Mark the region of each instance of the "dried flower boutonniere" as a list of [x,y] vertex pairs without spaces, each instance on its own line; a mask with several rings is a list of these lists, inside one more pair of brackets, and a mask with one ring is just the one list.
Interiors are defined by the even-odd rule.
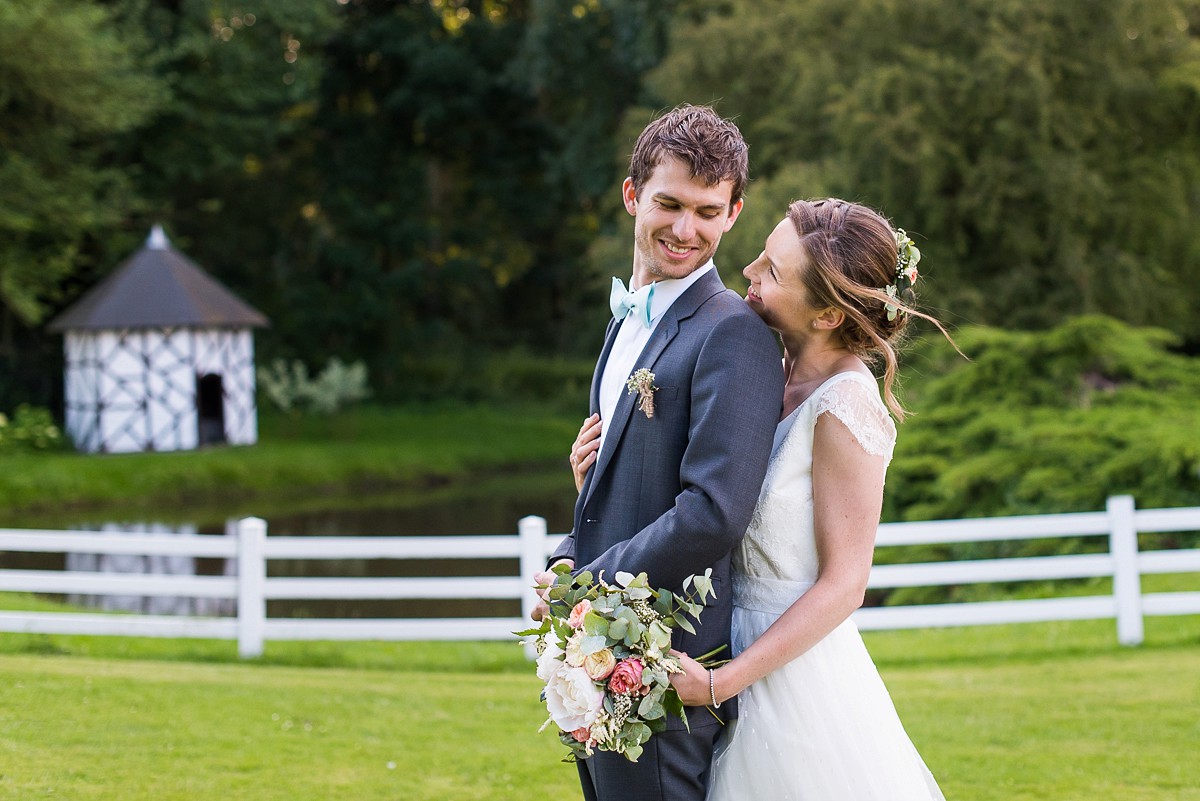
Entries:
[[653,392],[659,388],[653,385],[655,374],[646,368],[642,368],[635,371],[627,381],[627,388],[629,393],[637,392],[639,396],[638,406],[645,414],[648,419],[653,418],[655,413]]

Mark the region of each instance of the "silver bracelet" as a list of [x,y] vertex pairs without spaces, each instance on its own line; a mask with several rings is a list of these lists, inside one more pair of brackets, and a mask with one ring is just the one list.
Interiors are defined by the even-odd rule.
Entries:
[[713,708],[716,709],[720,707],[720,703],[717,702],[715,695],[715,689],[714,670],[709,668],[709,674],[710,696]]

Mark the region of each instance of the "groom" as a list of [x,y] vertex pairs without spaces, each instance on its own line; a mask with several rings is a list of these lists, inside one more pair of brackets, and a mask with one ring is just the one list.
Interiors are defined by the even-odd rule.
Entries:
[[[651,585],[680,592],[683,579],[712,567],[717,598],[704,611],[695,636],[678,630],[673,646],[695,656],[729,643],[731,614],[730,555],[745,532],[761,488],[781,404],[783,381],[780,354],[774,336],[738,295],[723,286],[712,260],[722,235],[733,226],[741,210],[748,169],[747,148],[738,128],[706,107],[681,106],[649,124],[639,136],[622,189],[625,208],[634,218],[634,256],[629,292],[614,282],[613,311],[591,388],[591,411],[600,415],[604,428],[598,457],[585,478],[575,510],[573,531],[550,559],[612,578],[618,571],[647,572]],[[688,709],[690,733],[677,718],[647,742],[637,764],[605,751],[578,762],[585,799],[592,801],[701,801],[705,794],[714,746],[722,725],[703,708]],[[643,369],[642,392],[628,390],[627,382]],[[733,700],[720,707],[722,717],[736,713]]]

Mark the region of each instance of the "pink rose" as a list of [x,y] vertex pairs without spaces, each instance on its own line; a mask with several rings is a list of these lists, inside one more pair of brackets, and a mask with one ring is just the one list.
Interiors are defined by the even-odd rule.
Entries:
[[591,739],[591,735],[589,729],[585,727],[581,727],[571,732],[571,736],[579,743],[586,743]]
[[609,678],[608,687],[612,692],[619,694],[632,694],[641,690],[643,666],[639,659],[632,658],[619,661]]
[[568,620],[568,624],[575,629],[579,629],[583,624],[584,617],[591,609],[591,604],[589,600],[585,599],[575,605],[570,614]]

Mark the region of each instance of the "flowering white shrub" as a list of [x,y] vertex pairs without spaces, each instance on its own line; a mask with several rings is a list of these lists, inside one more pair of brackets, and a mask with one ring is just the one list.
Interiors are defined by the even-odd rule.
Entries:
[[347,405],[367,398],[370,394],[365,363],[359,361],[347,365],[334,356],[315,378],[310,378],[307,368],[299,359],[289,363],[282,359],[275,359],[268,368],[259,368],[257,372],[258,386],[273,405],[285,412],[302,411],[324,414],[332,414]]

